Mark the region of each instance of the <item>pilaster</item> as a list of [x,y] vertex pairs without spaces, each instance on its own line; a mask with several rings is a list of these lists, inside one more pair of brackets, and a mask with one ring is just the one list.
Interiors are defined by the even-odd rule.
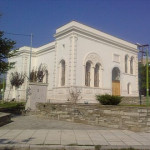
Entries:
[[53,87],[56,87],[57,80],[56,82],[57,79],[56,76],[57,65],[56,62],[57,57],[56,59],[57,55],[57,41],[55,44],[55,48],[54,61],[54,66],[53,79]]
[[69,80],[68,78],[69,82],[68,84],[71,85],[76,85],[76,70],[77,56],[77,39],[78,41],[77,35],[73,34],[70,38],[70,44],[69,59]]

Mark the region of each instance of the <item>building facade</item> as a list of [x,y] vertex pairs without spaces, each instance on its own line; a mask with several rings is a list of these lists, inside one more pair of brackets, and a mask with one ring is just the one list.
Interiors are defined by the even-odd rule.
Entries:
[[[48,83],[47,94],[47,101],[60,103],[63,102],[67,102],[69,94],[69,90],[71,87],[75,87],[81,91],[81,95],[82,97],[79,102],[83,103],[85,102],[92,103],[96,103],[95,95],[108,93],[109,94],[125,96],[138,96],[138,51],[136,45],[105,33],[90,27],[82,24],[75,21],[72,21],[56,30],[55,41],[40,47],[36,48],[32,48],[31,70],[39,67],[41,63],[47,68],[48,72],[47,77],[42,81]],[[10,73],[15,71],[24,73],[28,76],[29,72],[30,47],[21,47],[18,52],[18,55],[8,60],[11,61],[16,62],[15,68],[9,71],[7,75],[7,85],[5,93],[5,99],[12,99],[13,97],[17,99],[26,99],[26,89],[28,84],[28,80],[26,77],[24,84],[17,90],[11,87],[9,79],[10,77]]]

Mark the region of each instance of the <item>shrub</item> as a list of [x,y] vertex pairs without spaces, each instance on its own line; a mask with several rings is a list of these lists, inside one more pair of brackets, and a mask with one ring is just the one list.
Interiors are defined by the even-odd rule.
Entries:
[[96,99],[103,105],[118,105],[121,101],[122,97],[120,96],[115,96],[107,94],[103,95],[96,95]]
[[21,102],[0,102],[0,111],[3,112],[15,114],[21,114],[22,112],[25,108],[25,103]]
[[19,88],[24,82],[25,77],[22,73],[14,72],[15,73],[11,73],[10,77],[10,81],[11,85],[17,87],[15,88]]

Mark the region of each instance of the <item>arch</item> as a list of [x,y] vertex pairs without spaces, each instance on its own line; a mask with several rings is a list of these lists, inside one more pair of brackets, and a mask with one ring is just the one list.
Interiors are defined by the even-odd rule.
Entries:
[[44,72],[43,84],[44,83],[48,83],[48,65],[44,63],[40,64],[42,65]]
[[89,52],[91,53],[88,53],[85,57],[83,61],[83,64],[84,68],[83,66],[84,75],[83,79],[84,83],[82,83],[86,86],[95,87],[100,87],[102,86],[102,82],[99,82],[102,77],[102,70],[103,70],[102,66],[102,62],[99,55],[93,52]]
[[91,62],[89,61],[86,62],[85,71],[85,84],[86,86],[90,86],[90,82],[91,72]]
[[130,74],[133,74],[134,72],[133,68],[134,70],[134,57],[132,56],[130,60]]
[[66,69],[65,64],[65,60],[61,60],[60,63],[60,82],[61,84],[59,85],[64,86],[65,84],[65,71]]
[[125,55],[125,73],[128,73],[128,62],[129,56],[127,55]]
[[120,69],[118,67],[114,67],[112,70],[112,81],[120,81]]
[[131,94],[131,83],[128,83],[127,86],[127,93],[130,94]]
[[98,62],[95,66],[94,71],[94,87],[99,87],[99,83],[100,75],[100,64]]
[[112,95],[120,95],[120,69],[118,67],[114,67],[112,70]]
[[97,53],[93,52],[91,52],[87,54],[84,59],[83,65],[85,66],[87,61],[90,61],[93,68],[95,66],[98,61],[101,65],[102,66],[103,66],[102,63],[102,61],[100,57]]

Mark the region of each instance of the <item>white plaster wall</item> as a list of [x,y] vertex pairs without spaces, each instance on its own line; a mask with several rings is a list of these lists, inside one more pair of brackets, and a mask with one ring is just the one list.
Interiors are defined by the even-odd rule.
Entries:
[[[137,85],[138,80],[136,79],[137,75],[137,66],[138,65],[134,66],[135,71],[134,75],[126,74],[124,74],[124,58],[127,53],[130,56],[134,56],[136,60],[137,53],[128,51],[126,49],[120,48],[116,46],[110,45],[109,43],[105,43],[101,41],[97,41],[89,38],[78,35],[77,54],[77,63],[76,70],[77,68],[76,79],[76,85],[79,86],[84,86],[85,84],[85,77],[84,60],[87,54],[90,53],[96,53],[100,56],[101,62],[103,69],[102,75],[102,79],[100,79],[102,82],[102,88],[108,92],[109,91],[111,91],[112,87],[112,71],[113,67],[117,67],[120,69],[121,75],[121,94],[123,95],[127,95],[127,82],[126,84],[127,81],[131,83],[132,90],[132,94],[137,96],[138,84]],[[118,54],[120,57],[120,62],[114,62],[113,59],[113,54]]]
[[[29,58],[30,60],[29,49],[30,51],[29,47],[23,47],[23,49],[21,48],[20,47],[19,52],[24,51],[26,51],[26,53],[21,53],[18,55],[8,59],[9,62],[15,62],[15,64],[14,68],[11,69],[7,72],[6,83],[7,84],[6,87],[4,99],[9,100],[10,100],[15,97],[13,95],[17,96],[16,97],[16,100],[20,101],[21,100],[25,100],[26,98],[26,91],[27,83],[28,79],[27,78],[29,74]],[[16,90],[12,89],[10,83],[10,75],[12,72],[16,72],[16,71],[20,73],[22,73],[26,75],[25,80],[22,86]],[[35,62],[35,58],[33,55],[32,58],[31,66],[33,66]],[[14,93],[15,91],[15,95]]]
[[66,65],[65,70],[65,86],[68,86],[69,82],[69,68],[70,66],[69,61],[70,45],[70,39],[68,35],[67,37],[63,39],[59,39],[57,40],[56,38],[56,50],[55,48],[56,54],[56,61],[55,68],[56,66],[55,70],[56,68],[55,81],[55,87],[60,87],[59,81],[60,83],[59,78],[60,74],[59,73],[59,64],[62,59],[66,60],[65,61],[65,67]]
[[41,63],[46,65],[48,70],[48,90],[52,89],[53,77],[54,63],[54,50],[50,50],[46,52],[47,53],[41,54],[36,56],[36,62],[34,66],[34,68],[38,68],[39,67]]

